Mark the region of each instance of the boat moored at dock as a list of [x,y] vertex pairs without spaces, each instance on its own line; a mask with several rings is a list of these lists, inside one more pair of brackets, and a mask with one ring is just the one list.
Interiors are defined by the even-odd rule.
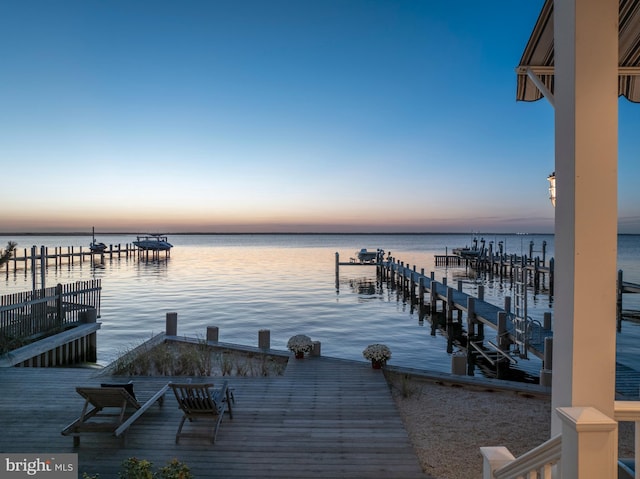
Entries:
[[376,251],[369,251],[365,248],[362,248],[357,254],[357,258],[360,263],[377,263],[381,261],[384,255],[384,250],[378,248]]
[[148,235],[143,235],[137,236],[137,240],[132,243],[140,249],[146,251],[166,251],[170,250],[174,246],[168,242],[167,236],[158,234],[150,234]]
[[104,253],[107,249],[107,245],[101,242],[97,242],[95,236],[95,228],[92,228],[92,241],[89,246],[90,251],[94,253]]

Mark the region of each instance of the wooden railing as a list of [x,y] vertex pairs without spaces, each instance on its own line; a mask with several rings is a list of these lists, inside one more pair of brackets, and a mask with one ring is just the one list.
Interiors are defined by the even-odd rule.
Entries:
[[[614,419],[619,422],[634,422],[635,435],[634,440],[634,460],[637,461],[640,456],[640,401],[615,401]],[[635,467],[635,479],[640,479],[640,468]]]
[[[483,479],[551,479],[554,466],[561,462],[562,444],[562,435],[557,435],[534,449],[517,458],[515,458],[505,447],[482,447],[481,451],[484,458],[483,473]],[[614,419],[618,422],[635,422],[634,460],[640,457],[640,401],[615,401],[614,412]],[[635,479],[640,479],[640,469],[635,466]],[[562,473],[559,471],[552,476],[557,479],[562,479]]]
[[29,341],[56,332],[62,331],[76,323],[84,322],[89,311],[96,317],[100,317],[100,297],[101,289],[100,280],[89,280],[42,289],[0,296],[0,336],[1,346],[6,350],[10,350],[20,346]]
[[[551,479],[553,467],[560,461],[561,453],[562,435],[557,435],[534,449],[515,459],[506,448],[489,448],[500,457],[494,456],[493,460],[498,459],[501,466],[492,471],[485,466],[484,479]],[[487,457],[484,450],[483,455]]]

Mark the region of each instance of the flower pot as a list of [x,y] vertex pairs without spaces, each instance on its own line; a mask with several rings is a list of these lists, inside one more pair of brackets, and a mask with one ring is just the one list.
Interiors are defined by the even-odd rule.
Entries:
[[380,361],[372,359],[372,368],[375,369],[381,369],[383,365],[383,361]]
[[295,358],[298,359],[303,359],[304,357],[304,352],[302,351],[296,351],[295,354]]

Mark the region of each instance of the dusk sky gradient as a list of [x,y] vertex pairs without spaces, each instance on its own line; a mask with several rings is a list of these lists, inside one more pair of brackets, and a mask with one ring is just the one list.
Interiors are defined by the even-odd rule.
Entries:
[[[0,158],[2,166],[0,232],[96,231],[165,232],[553,232],[554,212],[548,197],[546,176],[554,170],[554,111],[546,99],[533,103],[515,102],[516,68],[544,0],[451,1],[333,0],[147,0],[1,0],[0,5]],[[640,106],[620,98],[619,131],[619,220],[621,233],[640,233],[639,142]]]

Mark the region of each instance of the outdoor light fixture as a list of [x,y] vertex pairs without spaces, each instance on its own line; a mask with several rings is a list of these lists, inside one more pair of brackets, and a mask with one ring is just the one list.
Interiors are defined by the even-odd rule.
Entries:
[[548,176],[547,179],[549,182],[549,198],[551,202],[554,207],[556,206],[556,183],[555,172],[554,172]]

